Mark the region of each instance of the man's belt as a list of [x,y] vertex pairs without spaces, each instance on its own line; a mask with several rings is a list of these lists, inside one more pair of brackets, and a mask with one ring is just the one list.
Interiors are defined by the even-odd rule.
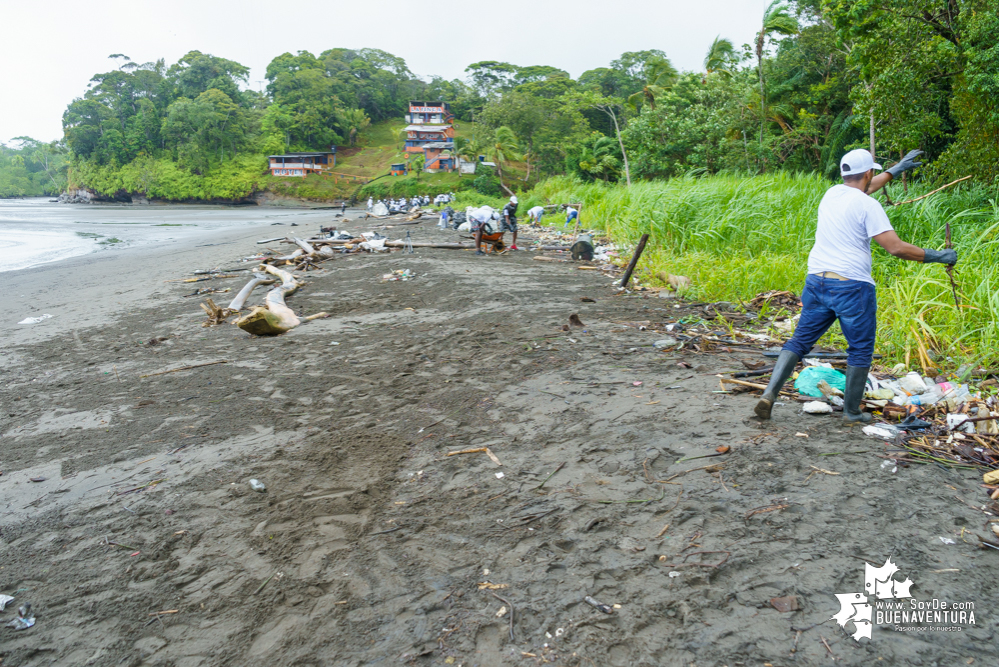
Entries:
[[844,281],[851,280],[834,272],[827,271],[818,273],[812,275],[822,278],[836,279],[837,280]]

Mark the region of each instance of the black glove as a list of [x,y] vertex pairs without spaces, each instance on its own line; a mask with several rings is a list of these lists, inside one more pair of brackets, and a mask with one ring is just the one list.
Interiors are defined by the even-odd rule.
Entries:
[[924,254],[925,252],[923,263],[938,263],[950,265],[956,264],[957,260],[957,254],[955,250],[951,249],[940,250],[924,249]]
[[914,150],[906,154],[904,158],[896,164],[885,170],[892,175],[893,179],[898,178],[904,172],[923,165],[921,163],[915,160],[924,152],[920,150]]

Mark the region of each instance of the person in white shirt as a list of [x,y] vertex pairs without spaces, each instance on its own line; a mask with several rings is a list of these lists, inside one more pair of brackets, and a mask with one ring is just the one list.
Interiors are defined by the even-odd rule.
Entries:
[[367,201],[367,211],[371,211],[373,207],[373,199],[374,198],[370,197]]
[[[470,224],[471,230],[475,233],[476,255],[482,255],[486,254],[481,250],[482,236],[486,227],[493,221],[499,220],[499,215],[495,210],[488,206],[483,206],[477,209],[470,208],[466,209],[466,217]],[[491,228],[487,233],[493,233]]]
[[527,211],[529,222],[532,227],[539,225],[542,218],[545,212],[544,207],[539,205],[532,208]]
[[845,154],[840,163],[843,183],[829,188],[819,204],[815,242],[808,259],[807,277],[801,299],[803,308],[793,336],[784,346],[775,364],[771,380],[754,410],[759,419],[768,420],[779,392],[800,361],[837,319],[849,345],[843,407],[844,419],[849,422],[869,422],[872,418],[860,408],[874,351],[877,307],[875,284],[871,274],[872,262],[870,244],[871,238],[894,256],[904,260],[952,265],[958,260],[955,250],[923,249],[905,242],[899,238],[880,204],[869,196],[906,171],[922,165],[916,160],[923,151],[912,151],[882,174],[875,176],[873,171],[882,169],[873,159],[869,151],[858,149]]

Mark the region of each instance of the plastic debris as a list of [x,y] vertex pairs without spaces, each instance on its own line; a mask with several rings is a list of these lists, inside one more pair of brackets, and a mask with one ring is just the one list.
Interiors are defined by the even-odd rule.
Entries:
[[801,371],[794,385],[796,390],[801,394],[814,397],[821,397],[824,393],[818,388],[819,383],[823,381],[831,388],[842,392],[845,388],[845,375],[835,369],[816,366],[810,366]]
[[802,407],[803,411],[808,414],[828,414],[833,412],[832,406],[830,404],[820,401],[811,401],[806,403]]
[[899,384],[901,388],[911,395],[916,394],[923,394],[928,388],[922,377],[917,372],[910,372],[899,380]]
[[672,571],[667,574],[671,578],[675,578],[681,576],[682,573],[677,571]]
[[35,617],[31,615],[31,604],[24,604],[18,610],[18,617],[7,623],[7,627],[11,627],[15,630],[22,630],[32,627],[35,623]]
[[50,314],[44,314],[37,317],[29,317],[17,323],[20,324],[35,324],[41,322],[54,316]]
[[0,594],[0,611],[4,611],[7,604],[11,602],[15,599],[14,596],[4,595],[6,594]]
[[886,440],[890,440],[894,439],[897,432],[897,430],[887,425],[868,425],[863,428],[863,433],[870,436],[882,438]]
[[974,425],[971,423],[966,423],[969,418],[969,416],[965,414],[956,414],[952,413],[946,415],[946,423],[949,430],[954,431],[956,430],[967,433],[974,433]]
[[396,270],[391,273],[382,275],[382,282],[397,281],[407,281],[416,275],[409,269],[404,269],[402,270]]
[[256,479],[250,479],[249,482],[250,487],[255,491],[263,493],[266,492],[266,488],[265,484],[260,481]]
[[657,349],[664,349],[676,346],[678,343],[677,339],[670,337],[668,337],[655,341],[653,345]]
[[943,544],[948,545],[952,545],[956,544],[955,540],[941,536],[939,536],[939,538]]
[[587,595],[584,599],[585,602],[590,605],[602,612],[606,614],[610,614],[613,612],[613,608],[609,605],[601,603],[592,597]]
[[983,479],[984,483],[989,484],[999,484],[999,470],[994,470],[988,472],[984,474]]

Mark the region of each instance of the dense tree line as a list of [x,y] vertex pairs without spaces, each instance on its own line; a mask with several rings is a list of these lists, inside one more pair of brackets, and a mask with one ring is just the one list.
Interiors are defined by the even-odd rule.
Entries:
[[10,145],[0,144],[0,197],[26,197],[58,194],[65,188],[68,157],[65,147],[59,142],[45,143],[34,140],[28,137],[17,137],[12,140]]
[[935,177],[969,173],[992,182],[999,170],[999,0],[774,0],[761,16],[755,40],[738,48],[720,35],[708,48],[699,71],[678,72],[664,50],[632,51],[575,79],[556,67],[483,61],[468,66],[466,80],[422,79],[411,72],[403,59],[376,49],[330,49],[317,55],[304,51],[279,55],[268,65],[266,92],[248,87],[246,66],[195,50],[170,67],[162,61],[140,64],[116,54],[116,69],[95,76],[83,96],[71,103],[64,113],[65,144],[77,159],[92,165],[124,165],[143,155],[168,160],[196,175],[239,156],[352,144],[371,122],[401,118],[410,99],[446,99],[459,119],[476,123],[473,138],[457,141],[457,152],[468,157],[484,153],[497,162],[497,179],[504,190],[512,188],[510,162],[518,163],[517,178],[570,172],[588,180],[611,181],[668,177],[693,172],[796,170],[835,176],[838,157],[849,148],[872,145],[883,163],[914,147],[926,150]]

